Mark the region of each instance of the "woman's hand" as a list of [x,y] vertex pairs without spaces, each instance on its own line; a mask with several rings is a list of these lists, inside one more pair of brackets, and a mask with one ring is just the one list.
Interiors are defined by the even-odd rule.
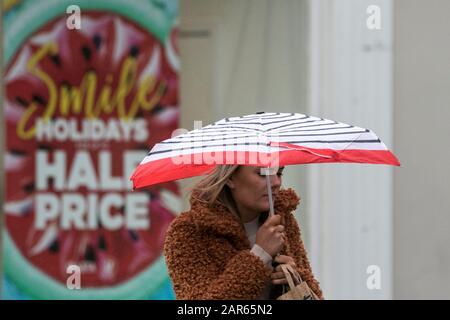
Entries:
[[255,243],[257,244],[273,257],[274,257],[282,250],[285,240],[284,226],[281,223],[281,216],[276,214],[267,219],[265,223],[259,228],[257,233]]
[[276,285],[283,284],[287,284],[287,280],[286,280],[284,272],[282,271],[281,264],[287,264],[291,265],[295,270],[296,266],[294,259],[292,257],[285,255],[280,255],[275,258],[275,262],[279,263],[278,264],[271,274],[272,284]]

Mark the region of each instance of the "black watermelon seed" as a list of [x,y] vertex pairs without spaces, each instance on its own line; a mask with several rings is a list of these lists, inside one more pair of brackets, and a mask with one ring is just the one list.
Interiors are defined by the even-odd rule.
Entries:
[[93,42],[95,46],[96,49],[98,50],[100,47],[102,43],[102,39],[100,35],[99,34],[95,34],[93,38]]
[[46,101],[43,97],[39,95],[33,95],[33,101],[34,101],[44,106],[48,103]]
[[59,251],[59,241],[56,239],[55,239],[49,248],[49,251],[53,253],[58,253]]
[[154,115],[156,115],[163,111],[164,107],[163,109],[163,106],[162,106],[158,104],[159,105],[157,105],[151,110],[151,114]]
[[61,83],[61,87],[65,87],[69,89],[71,88],[71,84],[66,80],[62,80]]
[[22,150],[15,149],[11,149],[10,148],[9,153],[15,156],[25,156],[26,154],[26,152]]
[[140,110],[136,113],[135,118],[143,118],[144,116],[144,112],[141,110]]
[[136,58],[139,53],[139,48],[136,46],[132,46],[130,49],[129,55],[130,54],[132,57]]
[[61,63],[60,56],[57,54],[53,54],[55,55],[50,55],[50,58],[51,60],[56,66],[61,67]]
[[23,190],[24,188],[24,191],[28,194],[32,193],[34,191],[35,187],[34,183],[29,183],[25,185],[24,184]]
[[50,146],[42,144],[40,144],[39,146],[38,144],[38,149],[44,151],[51,151],[53,148]]
[[84,57],[85,61],[89,61],[91,57],[91,49],[89,47],[85,46],[84,45],[81,49],[83,57]]
[[16,98],[16,102],[17,102],[21,105],[25,107],[28,107],[29,103],[24,99],[18,96]]
[[136,231],[132,230],[129,230],[129,234],[131,238],[134,242],[137,242],[139,240],[139,236]]
[[94,248],[90,245],[88,245],[86,249],[85,256],[84,255],[85,260],[92,262],[95,262],[96,260],[96,254]]
[[98,239],[98,248],[103,251],[106,251],[107,248],[105,239],[103,235],[100,235]]

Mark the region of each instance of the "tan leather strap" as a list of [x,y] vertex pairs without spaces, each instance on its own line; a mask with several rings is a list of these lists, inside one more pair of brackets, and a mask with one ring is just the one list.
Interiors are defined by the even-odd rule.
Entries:
[[294,278],[297,282],[297,284],[300,284],[304,281],[301,278],[301,277],[297,270],[295,270],[292,266],[287,264],[287,268],[292,274]]
[[[299,273],[290,265],[286,264],[282,264],[281,267],[286,278],[288,282],[290,288],[293,293],[294,294],[299,298],[300,298],[296,290],[292,289],[303,282]],[[320,300],[313,290],[308,287],[309,290],[314,297],[315,300]]]
[[281,264],[281,267],[284,274],[287,280],[289,286],[291,290],[294,290],[296,286],[293,279],[292,278],[291,273],[288,269],[287,265],[285,264]]

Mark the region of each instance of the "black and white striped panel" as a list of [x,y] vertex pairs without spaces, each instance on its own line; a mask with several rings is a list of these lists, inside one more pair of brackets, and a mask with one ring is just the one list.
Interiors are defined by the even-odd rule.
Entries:
[[325,149],[342,150],[350,148],[364,150],[388,150],[385,146],[373,132],[367,129],[353,126],[331,120],[294,113],[263,113],[237,117],[231,117],[223,119],[212,124],[163,141],[155,145],[143,162],[144,163],[155,160],[201,152],[241,151],[254,152],[277,152],[287,150],[283,147],[268,147],[268,141],[282,142],[315,149]]

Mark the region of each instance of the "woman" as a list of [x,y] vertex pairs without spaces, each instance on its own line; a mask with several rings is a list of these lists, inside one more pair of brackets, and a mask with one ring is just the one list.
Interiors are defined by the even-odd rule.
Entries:
[[191,209],[178,216],[172,223],[166,235],[165,254],[169,274],[172,280],[177,299],[275,299],[282,294],[282,285],[287,283],[279,264],[287,263],[296,268],[303,279],[319,298],[323,298],[319,284],[314,278],[301,238],[300,230],[293,214],[300,200],[292,189],[280,189],[282,172],[284,168],[280,168],[276,175],[270,175],[275,215],[268,217],[269,203],[267,192],[266,178],[259,167],[232,165],[223,165],[218,167],[195,187],[190,199]]

